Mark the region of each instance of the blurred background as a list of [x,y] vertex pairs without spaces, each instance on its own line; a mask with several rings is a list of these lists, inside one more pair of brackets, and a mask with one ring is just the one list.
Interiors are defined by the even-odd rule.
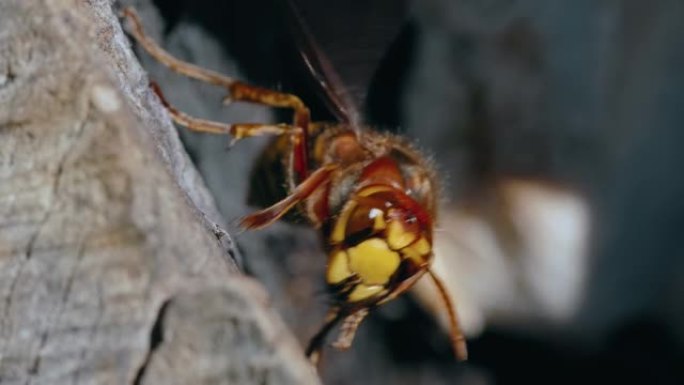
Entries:
[[[420,0],[327,1],[292,0],[307,28],[345,83],[345,95],[356,102],[365,121],[376,128],[406,135],[431,157],[440,175],[442,203],[437,234],[438,254],[435,269],[447,281],[469,338],[470,360],[462,365],[453,360],[444,323],[444,311],[428,284],[379,309],[363,324],[350,351],[326,351],[320,374],[326,384],[436,384],[591,383],[680,384],[684,382],[684,229],[683,129],[684,115],[684,2],[678,1]],[[138,7],[149,33],[178,57],[259,85],[298,94],[312,109],[314,120],[334,119],[299,54],[296,33],[302,29],[284,0],[136,0],[120,2]],[[263,231],[239,233],[230,225],[242,252],[244,270],[265,284],[276,306],[304,346],[319,327],[326,309],[323,275],[325,261],[316,232],[303,223],[279,223]],[[255,209],[247,204],[254,168],[267,139],[249,139],[227,152],[228,138],[192,134],[179,130],[228,223]],[[174,104],[192,115],[230,122],[288,121],[289,113],[241,103],[222,108],[223,91],[176,76],[139,52],[144,65]]]

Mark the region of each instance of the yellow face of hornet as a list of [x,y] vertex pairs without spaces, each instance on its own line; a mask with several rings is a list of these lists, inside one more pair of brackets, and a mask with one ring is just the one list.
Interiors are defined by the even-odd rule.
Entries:
[[392,298],[404,290],[424,272],[431,261],[432,253],[431,241],[432,237],[430,224],[415,211],[418,204],[401,191],[387,186],[369,186],[359,191],[345,205],[331,229],[329,236],[330,251],[326,277],[327,283],[339,301],[344,304],[368,306]]

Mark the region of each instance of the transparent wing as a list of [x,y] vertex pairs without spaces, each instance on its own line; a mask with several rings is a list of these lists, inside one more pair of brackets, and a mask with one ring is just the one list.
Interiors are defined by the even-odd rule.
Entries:
[[322,2],[315,0],[283,0],[287,21],[303,62],[311,76],[314,89],[328,109],[339,121],[358,127],[361,120],[360,106],[364,106],[366,96],[375,72],[383,57],[403,26],[405,9],[402,1],[392,0],[378,0],[359,2]]

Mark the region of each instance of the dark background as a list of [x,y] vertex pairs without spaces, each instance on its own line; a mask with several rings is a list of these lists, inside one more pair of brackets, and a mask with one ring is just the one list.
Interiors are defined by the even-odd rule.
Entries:
[[[507,176],[534,177],[580,191],[590,205],[592,223],[586,288],[580,309],[565,327],[551,329],[493,319],[482,335],[469,341],[471,359],[465,364],[454,363],[447,339],[432,317],[407,296],[377,312],[363,325],[350,352],[326,352],[321,374],[326,384],[427,384],[595,383],[684,384],[684,248],[681,243],[684,227],[684,179],[682,175],[684,132],[684,2],[499,0],[355,1],[330,2],[295,0],[315,39],[337,69],[348,91],[373,126],[408,135],[435,157],[438,168],[448,174],[445,192],[455,202],[489,182]],[[178,57],[266,86],[298,94],[311,107],[316,120],[332,119],[299,56],[286,10],[278,0],[128,1],[138,7],[150,32]],[[244,268],[267,285],[275,305],[303,343],[317,328],[326,308],[321,275],[325,264],[315,232],[300,224],[285,223],[261,232],[236,236],[244,256]],[[181,133],[228,222],[251,210],[246,204],[250,169],[264,141],[250,140],[227,153],[224,140]],[[249,106],[220,107],[221,91],[181,79],[143,57],[146,67],[176,105],[197,116],[226,121],[264,121],[272,118],[267,109]],[[276,120],[289,119],[286,113],[277,113]]]

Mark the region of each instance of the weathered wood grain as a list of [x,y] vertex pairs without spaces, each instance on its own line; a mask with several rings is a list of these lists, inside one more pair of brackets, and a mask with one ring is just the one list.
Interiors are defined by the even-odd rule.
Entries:
[[210,197],[179,142],[174,129],[147,87],[147,79],[134,57],[108,1],[40,0],[0,2],[0,383],[7,384],[249,384],[253,383],[288,384],[318,383],[317,378],[291,334],[271,310],[262,287],[240,273],[234,260],[236,251],[229,236],[220,230],[221,220]]

